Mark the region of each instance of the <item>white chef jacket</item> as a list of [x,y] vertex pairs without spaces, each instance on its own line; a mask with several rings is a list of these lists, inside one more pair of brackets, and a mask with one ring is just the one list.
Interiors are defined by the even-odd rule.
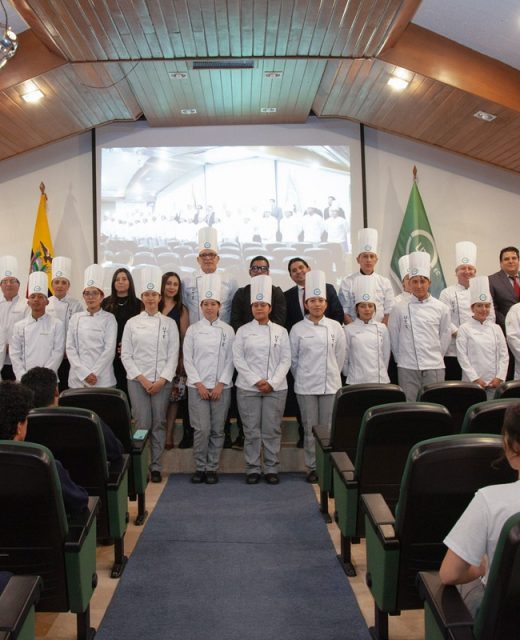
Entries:
[[194,388],[197,383],[201,383],[208,389],[213,389],[217,383],[222,383],[227,388],[231,388],[234,370],[232,348],[235,336],[234,332],[231,326],[219,319],[211,323],[205,318],[188,327],[183,344],[183,358],[184,366],[187,376],[187,385]]
[[[451,328],[452,338],[446,356],[457,356],[456,335],[457,329],[464,323],[472,319],[472,314],[470,300],[470,290],[457,283],[442,290],[438,299],[449,307],[451,314]],[[495,323],[495,314],[493,305],[491,305],[491,310],[488,319]]]
[[456,339],[457,358],[462,369],[462,380],[473,382],[479,377],[487,383],[496,378],[506,380],[509,358],[507,346],[502,330],[495,322],[488,319],[483,323],[472,318],[459,327]]
[[[117,335],[117,323],[114,315],[102,309],[94,314],[84,311],[73,315],[70,319],[66,342],[66,352],[70,365],[69,379],[68,383],[70,388],[90,387],[108,387],[117,385],[113,369],[113,361],[115,354]],[[97,383],[91,386],[84,380],[91,372],[97,376]]]
[[390,315],[388,326],[393,354],[398,367],[419,371],[445,368],[443,358],[448,348],[451,338],[451,331],[450,312],[448,307],[437,299],[430,295],[423,301],[419,301],[413,294],[408,302],[403,302],[395,306]]
[[233,347],[233,358],[238,374],[235,385],[239,388],[249,391],[259,391],[255,384],[264,378],[275,391],[287,390],[287,382],[286,377],[291,365],[291,350],[287,330],[283,327],[270,321],[266,325],[261,325],[254,319],[238,329]]
[[515,364],[514,379],[520,379],[520,303],[517,303],[512,305],[505,319],[505,324],[507,343],[515,359]]
[[[17,295],[10,301],[3,299],[0,302],[0,327],[4,328],[5,336],[5,341],[2,343],[7,346],[11,340],[13,328],[15,323],[23,319],[26,315],[30,314],[31,310],[27,304],[27,298]],[[5,364],[10,364],[11,361],[8,353],[5,353]]]
[[[376,284],[375,289],[376,311],[373,319],[380,323],[383,319],[384,315],[389,314],[394,304],[394,294],[392,286],[389,279],[376,273],[374,273],[369,276],[375,280]],[[353,291],[353,281],[363,274],[359,270],[343,278],[339,288],[338,296],[345,313],[349,315],[354,319],[356,317],[355,302]]]
[[159,312],[153,315],[149,314],[144,310],[140,314],[129,319],[124,328],[121,345],[121,360],[126,370],[128,379],[133,380],[143,374],[148,380],[155,381],[161,378],[171,381],[174,377],[178,362],[179,348],[180,342],[178,329],[175,321]]
[[63,322],[65,327],[65,334],[67,333],[69,322],[73,314],[84,311],[84,308],[80,301],[66,294],[60,301],[56,296],[51,296],[49,299],[49,303],[46,309],[46,313],[57,318]]
[[65,349],[65,334],[63,322],[46,314],[35,320],[31,314],[14,324],[9,350],[14,373],[18,382],[28,370],[34,367],[45,367],[57,371],[63,357]]
[[295,393],[305,395],[314,395],[335,394],[341,386],[341,377],[340,373],[345,361],[346,341],[342,326],[337,321],[324,317],[316,324],[307,317],[293,326],[290,333],[290,340],[292,356],[291,368],[294,379],[294,387]]
[[[183,303],[188,308],[190,325],[195,323],[204,317],[201,311],[197,285],[197,281],[205,274],[200,269],[185,278],[182,283],[183,291]],[[219,271],[217,272],[221,279],[221,295],[219,317],[223,322],[229,323],[230,319],[232,299],[238,287],[237,283],[234,279],[227,277],[225,273]]]
[[387,369],[390,356],[390,339],[388,330],[385,324],[371,320],[367,324],[358,318],[353,322],[343,327],[346,339],[346,356],[343,370],[347,384],[370,383],[390,383]]

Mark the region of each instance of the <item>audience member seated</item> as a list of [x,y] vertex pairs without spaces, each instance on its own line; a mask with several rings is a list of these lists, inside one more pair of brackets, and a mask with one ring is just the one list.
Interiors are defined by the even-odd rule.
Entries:
[[[21,384],[3,380],[0,384],[0,440],[25,441],[27,429],[27,419],[29,412],[33,407],[33,394],[30,389]],[[58,460],[55,460],[56,469],[60,480],[65,510],[70,515],[78,513],[88,506],[88,495],[85,489],[75,484],[67,471]]]
[[[57,376],[53,370],[43,367],[34,367],[21,377],[21,384],[31,390],[34,395],[34,407],[37,408],[54,406],[58,406],[59,390]],[[110,463],[120,461],[124,452],[123,446],[107,424],[100,419],[100,423],[103,431],[107,459]]]

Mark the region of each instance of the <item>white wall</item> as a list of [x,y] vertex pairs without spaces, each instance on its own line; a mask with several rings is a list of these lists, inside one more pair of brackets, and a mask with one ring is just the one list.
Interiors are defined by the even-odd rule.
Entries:
[[[73,258],[73,293],[77,296],[81,291],[84,267],[93,261],[93,238],[91,144],[91,134],[82,134],[0,162],[0,213],[3,231],[0,235],[0,255],[11,254],[17,257],[22,272],[28,272],[34,227],[40,196],[39,185],[43,180],[48,195],[47,208],[50,231],[56,255],[65,255]],[[23,281],[22,290],[26,287]]]

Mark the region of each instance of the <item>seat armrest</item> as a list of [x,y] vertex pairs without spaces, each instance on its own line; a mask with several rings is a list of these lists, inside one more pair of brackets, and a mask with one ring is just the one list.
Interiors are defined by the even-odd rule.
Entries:
[[381,494],[362,494],[361,498],[363,507],[369,520],[381,541],[387,547],[400,544],[396,537],[394,525],[395,525],[395,518],[383,497]]
[[355,470],[354,465],[346,452],[332,452],[330,456],[332,465],[337,471],[344,479],[346,481],[353,481],[355,478]]
[[38,602],[42,586],[42,579],[38,576],[12,576],[0,596],[0,631],[13,632],[13,637],[17,637],[20,631],[32,606]]
[[150,434],[150,430],[140,429],[138,430],[140,433],[147,432],[140,438],[135,438],[133,434],[131,436],[131,453],[140,453],[145,447],[149,439]]
[[330,428],[326,425],[316,425],[312,427],[312,432],[314,435],[320,448],[326,451],[331,451],[330,440]]
[[130,458],[129,454],[122,454],[121,459],[114,461],[110,463],[109,472],[109,476],[107,486],[108,489],[113,489],[119,487],[129,468]]
[[438,572],[419,572],[416,581],[420,596],[432,613],[435,624],[445,634],[449,630],[449,637],[455,640],[465,640],[474,639],[472,629],[474,620],[462,599],[459,591],[455,586],[442,584]]
[[65,543],[65,551],[79,551],[82,547],[84,542],[88,535],[90,530],[96,521],[96,515],[99,508],[99,497],[95,496],[89,496],[88,502],[88,506],[80,512],[71,516],[68,525],[68,534]]

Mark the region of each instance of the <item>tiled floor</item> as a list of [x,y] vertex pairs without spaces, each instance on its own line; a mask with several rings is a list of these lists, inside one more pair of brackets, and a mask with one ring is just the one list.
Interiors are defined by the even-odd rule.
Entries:
[[[118,580],[111,579],[110,574],[113,558],[113,547],[97,547],[97,562],[98,584],[91,602],[91,623],[94,628],[98,626],[118,584]],[[38,640],[76,640],[76,624],[75,615],[68,613],[57,614],[49,613],[38,613],[36,617],[36,632]],[[349,579],[363,614],[369,626],[373,624],[373,601],[365,582],[365,551],[364,541],[352,547],[352,558],[357,570],[357,576]],[[411,611],[390,619],[390,640],[420,640],[424,639],[423,616],[422,611]],[[302,483],[304,470],[303,459],[303,451],[294,447],[295,427],[291,424],[284,428],[283,445],[281,455],[282,471],[302,471]],[[164,473],[188,473],[193,471],[192,450],[180,450],[176,448],[164,453]],[[221,461],[221,472],[239,473],[244,471],[243,455],[241,451],[224,450]],[[137,508],[135,503],[129,503],[130,519],[125,539],[125,553],[130,556],[143,529],[134,525]],[[164,482],[160,484],[149,484],[146,494],[147,511],[152,512],[165,486]],[[333,542],[339,553],[339,532],[335,524],[329,524],[328,528]],[[179,427],[174,438],[177,444],[180,438]],[[332,500],[328,508],[331,514],[334,509]],[[317,501],[319,494],[316,486]]]

